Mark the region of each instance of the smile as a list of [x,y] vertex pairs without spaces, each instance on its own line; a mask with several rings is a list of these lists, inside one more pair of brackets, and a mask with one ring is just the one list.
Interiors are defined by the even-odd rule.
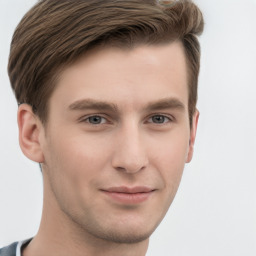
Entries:
[[154,192],[156,190],[146,187],[135,187],[131,188],[125,187],[112,187],[102,191],[107,197],[116,202],[124,204],[139,204],[148,200]]

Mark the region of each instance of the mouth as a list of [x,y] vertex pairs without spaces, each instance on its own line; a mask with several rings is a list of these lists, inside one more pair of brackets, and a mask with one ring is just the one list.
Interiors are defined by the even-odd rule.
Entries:
[[141,186],[133,187],[129,187],[121,186],[119,187],[109,187],[111,188],[101,190],[109,199],[122,204],[139,204],[148,200],[156,190],[148,187]]

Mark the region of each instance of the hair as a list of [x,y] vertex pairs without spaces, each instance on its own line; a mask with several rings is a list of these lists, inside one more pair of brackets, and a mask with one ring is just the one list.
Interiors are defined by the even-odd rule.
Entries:
[[55,88],[58,77],[63,69],[76,61],[92,48],[112,45],[123,48],[132,48],[139,44],[156,45],[180,41],[184,47],[187,63],[189,100],[188,104],[190,123],[196,108],[198,79],[200,64],[200,45],[197,37],[203,32],[204,23],[202,13],[194,3],[188,0],[173,1],[139,0],[41,0],[25,14],[14,32],[11,45],[8,69],[11,85],[14,91],[18,104],[26,103],[32,106],[33,111],[40,119],[42,123],[46,123],[48,112],[48,101]]

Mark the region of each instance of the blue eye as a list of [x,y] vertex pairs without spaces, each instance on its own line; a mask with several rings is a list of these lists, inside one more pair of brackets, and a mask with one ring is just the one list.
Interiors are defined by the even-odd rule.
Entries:
[[149,122],[155,123],[157,124],[161,124],[169,122],[171,119],[165,116],[161,115],[155,115],[151,117]]
[[106,119],[100,116],[93,116],[89,117],[85,120],[91,124],[99,124],[106,123]]

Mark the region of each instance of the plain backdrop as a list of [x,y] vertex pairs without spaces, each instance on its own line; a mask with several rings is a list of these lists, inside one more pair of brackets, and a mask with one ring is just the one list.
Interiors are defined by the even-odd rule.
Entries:
[[[186,166],[183,178],[177,195],[166,217],[151,238],[147,256],[256,256],[256,97],[256,0],[196,0],[205,17],[205,31],[200,40],[202,48],[202,65],[199,82],[199,96],[198,107],[201,112],[193,162]],[[24,13],[37,1],[33,0],[0,0],[0,246],[19,240],[31,237],[36,233],[39,225],[42,205],[42,179],[38,165],[25,158],[20,151],[18,143],[18,131],[16,123],[17,105],[9,84],[7,73],[7,63],[10,43],[13,31]]]

